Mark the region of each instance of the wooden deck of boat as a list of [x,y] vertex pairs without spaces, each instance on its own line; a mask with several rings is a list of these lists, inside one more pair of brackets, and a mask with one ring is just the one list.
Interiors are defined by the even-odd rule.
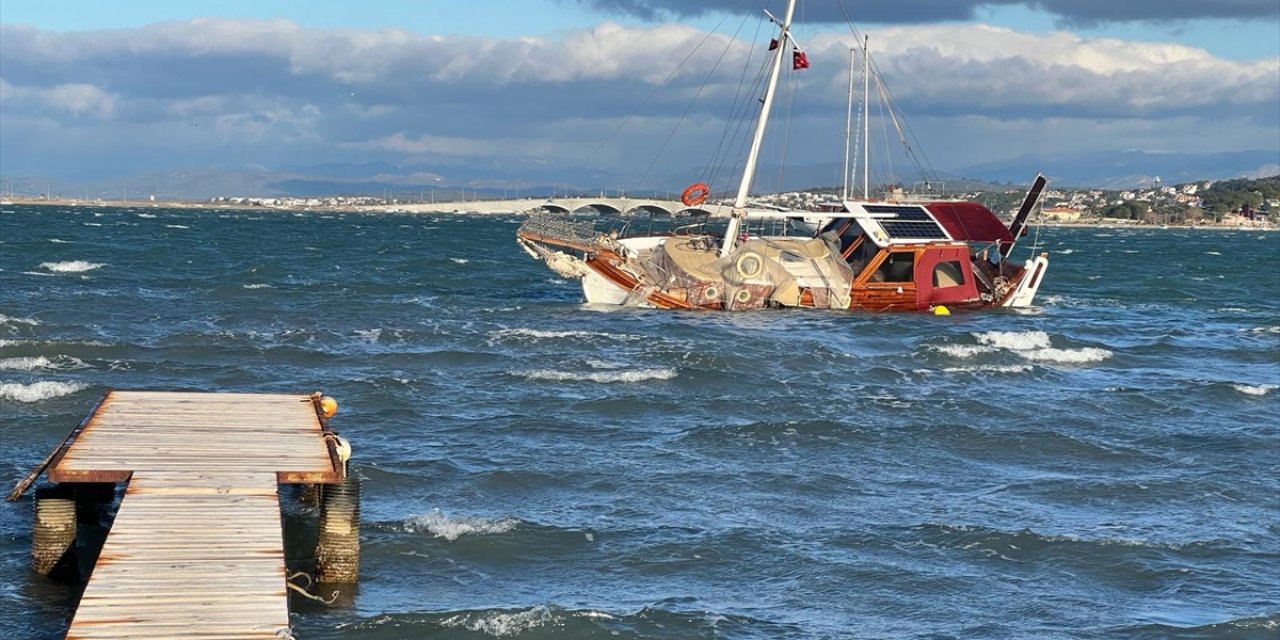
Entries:
[[123,499],[66,637],[71,638],[277,638],[289,636],[289,618],[278,482],[339,483],[343,476],[311,395],[289,395],[143,392],[111,391],[53,460],[48,477],[55,482],[128,482]]

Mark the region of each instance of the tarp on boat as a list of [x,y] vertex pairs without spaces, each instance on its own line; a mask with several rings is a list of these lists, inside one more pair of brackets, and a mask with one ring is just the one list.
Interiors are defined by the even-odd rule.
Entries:
[[995,242],[1008,243],[1014,240],[1008,228],[997,216],[982,204],[975,202],[955,201],[957,202],[932,202],[924,205],[929,211],[954,239],[969,242],[991,243]]

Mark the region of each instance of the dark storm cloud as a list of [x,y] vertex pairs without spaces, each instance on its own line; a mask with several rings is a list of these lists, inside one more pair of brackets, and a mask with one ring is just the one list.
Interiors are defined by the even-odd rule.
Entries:
[[[982,7],[1021,5],[1051,13],[1065,23],[1089,23],[1143,21],[1170,21],[1210,18],[1255,19],[1274,19],[1280,16],[1280,3],[1275,0],[844,0],[840,2],[804,2],[796,9],[799,21],[838,23],[844,22],[846,13],[857,23],[920,23],[972,19]],[[720,11],[732,13],[757,12],[759,6],[738,0],[575,0],[581,4],[609,13],[631,15],[647,19],[702,15]],[[776,0],[773,4],[781,6],[782,0]]]

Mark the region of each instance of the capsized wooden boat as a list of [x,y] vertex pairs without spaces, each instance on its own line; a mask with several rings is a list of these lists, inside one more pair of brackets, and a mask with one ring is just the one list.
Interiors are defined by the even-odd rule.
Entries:
[[[587,303],[677,309],[738,310],[765,308],[802,307],[880,311],[927,311],[943,305],[950,310],[1031,306],[1048,267],[1047,254],[1034,255],[1017,265],[1010,258],[1027,215],[1023,212],[1009,228],[981,203],[960,201],[908,203],[845,201],[842,211],[825,213],[825,222],[815,235],[757,233],[756,229],[784,226],[785,217],[754,217],[746,232],[737,234],[731,251],[722,252],[724,237],[716,220],[704,215],[691,217],[692,223],[672,226],[670,231],[626,236],[624,224],[620,233],[597,229],[596,222],[547,213],[534,214],[518,229],[517,240],[526,251],[564,277],[580,278]],[[1038,178],[1022,208],[1028,212],[1044,187],[1044,178]]]
[[[714,219],[703,205],[709,190],[699,182],[684,192],[687,218],[664,230],[636,233],[636,225],[626,224],[608,231],[589,221],[545,211],[532,214],[517,232],[517,242],[530,254],[564,277],[580,278],[587,303],[672,309],[741,310],[795,307],[881,311],[917,311],[1031,306],[1048,267],[1047,254],[1034,255],[1019,265],[1008,259],[1046,184],[1038,175],[1014,222],[1007,227],[981,203],[953,201],[880,201],[844,199],[828,212],[748,211],[747,199],[786,49],[791,46],[796,70],[809,64],[788,34],[795,2],[790,1],[773,46],[772,66],[754,137],[735,200],[727,216]],[[817,223],[816,231],[796,232],[796,222]]]

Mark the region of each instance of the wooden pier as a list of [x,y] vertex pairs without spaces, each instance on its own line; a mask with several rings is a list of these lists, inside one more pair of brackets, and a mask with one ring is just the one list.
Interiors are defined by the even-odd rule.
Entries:
[[146,392],[110,391],[54,456],[47,477],[55,483],[128,482],[124,496],[69,629],[67,638],[291,638],[278,483],[341,483],[346,474],[317,396],[295,395]]

